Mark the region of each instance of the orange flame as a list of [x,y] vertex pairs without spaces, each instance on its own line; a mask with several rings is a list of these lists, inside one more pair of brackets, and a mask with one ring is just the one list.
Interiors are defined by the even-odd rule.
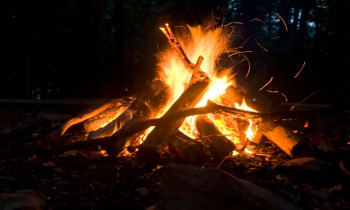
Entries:
[[[235,84],[234,77],[230,74],[232,69],[218,69],[216,64],[217,64],[219,56],[226,52],[230,52],[229,45],[229,36],[225,34],[221,28],[210,29],[206,28],[204,29],[200,26],[192,27],[188,26],[189,32],[188,36],[177,37],[184,51],[193,64],[197,60],[198,56],[203,56],[204,59],[201,66],[201,70],[205,72],[211,80],[209,89],[197,105],[197,107],[205,106],[208,100],[212,100],[216,102],[220,103],[219,96],[225,93],[227,87]],[[173,50],[168,50],[159,57],[158,67],[160,67],[159,76],[170,86],[171,92],[171,99],[167,108],[163,110],[160,116],[164,114],[175,101],[182,94],[190,80],[193,72],[189,72],[182,62],[178,57]],[[238,135],[233,130],[223,116],[215,117],[211,114],[207,115],[213,121],[222,133],[229,139],[235,143],[239,142]],[[180,129],[182,131],[193,138],[198,137],[198,133],[195,128],[194,122],[196,117],[187,117]],[[250,121],[250,125],[245,133],[247,139],[252,139],[254,136],[254,123]],[[237,108],[249,111],[256,111],[252,109],[244,102],[241,104],[236,104],[236,108]]]

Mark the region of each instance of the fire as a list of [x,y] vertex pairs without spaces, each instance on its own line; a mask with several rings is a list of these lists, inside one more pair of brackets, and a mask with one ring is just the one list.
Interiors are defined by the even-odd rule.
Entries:
[[[194,64],[200,54],[204,59],[201,65],[201,70],[207,74],[211,81],[209,89],[197,105],[197,107],[205,106],[208,100],[212,100],[220,104],[220,100],[219,96],[225,93],[227,87],[235,85],[234,77],[231,74],[232,69],[218,69],[217,66],[218,58],[226,52],[229,52],[230,40],[228,35],[224,33],[222,28],[218,27],[213,29],[206,28],[204,29],[200,26],[192,27],[188,25],[189,35],[181,37],[178,40],[186,53],[190,61]],[[190,81],[192,74],[184,65],[183,63],[173,50],[168,50],[160,56],[158,66],[160,70],[159,73],[159,77],[165,81],[170,86],[171,92],[171,99],[167,108],[163,110],[159,117],[163,115],[183,92]],[[223,116],[213,116],[213,114],[208,114],[208,116],[215,124],[222,133],[229,139],[235,143],[240,142],[239,135],[229,126],[231,126]],[[194,138],[198,137],[198,133],[195,128],[194,122],[196,117],[187,117],[180,129],[189,136]],[[250,119],[248,128],[245,133],[247,139],[251,140],[254,136],[254,124]],[[243,110],[256,112],[243,101],[242,104],[236,104],[235,107]],[[165,28],[159,28],[164,32]]]
[[[257,125],[253,126],[253,120],[249,119],[248,118],[249,124],[249,126],[245,132],[246,136],[247,139],[251,141],[255,136],[257,128]],[[246,111],[257,112],[257,111],[251,108],[246,104],[245,100],[243,100],[241,104],[236,103],[235,106],[238,109],[244,110]]]
[[[228,50],[229,42],[228,36],[223,33],[222,28],[218,28],[210,30],[203,30],[201,26],[191,27],[189,25],[190,37],[182,38],[180,37],[179,41],[183,47],[186,54],[194,64],[199,55],[203,55],[204,59],[201,65],[201,70],[206,73],[212,81],[209,89],[197,107],[206,105],[207,100],[212,100],[216,97],[224,93],[227,87],[233,84],[233,80],[229,73],[231,69],[223,70],[219,76],[215,65],[219,56],[223,53]],[[160,61],[158,65],[160,68],[159,76],[171,87],[172,94],[172,100],[169,101],[169,106],[163,111],[165,112],[184,91],[192,76],[192,71],[190,73],[172,49],[167,51],[160,57]]]

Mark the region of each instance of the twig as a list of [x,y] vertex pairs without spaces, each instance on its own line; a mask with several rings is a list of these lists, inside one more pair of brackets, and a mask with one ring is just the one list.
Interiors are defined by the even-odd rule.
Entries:
[[313,92],[308,96],[299,102],[293,105],[290,109],[290,111],[294,110],[296,106],[297,106],[304,103],[306,101],[310,98],[315,94],[329,87],[324,87],[322,88],[321,88]]
[[197,60],[196,64],[194,64],[189,60],[180,44],[176,38],[170,27],[168,23],[167,24],[166,22],[165,27],[160,27],[160,30],[164,33],[167,38],[169,43],[175,52],[186,67],[193,72],[193,79],[190,80],[196,79],[194,78],[196,77],[203,77],[201,76],[205,73],[200,70],[200,68],[201,64],[204,58],[200,55]]

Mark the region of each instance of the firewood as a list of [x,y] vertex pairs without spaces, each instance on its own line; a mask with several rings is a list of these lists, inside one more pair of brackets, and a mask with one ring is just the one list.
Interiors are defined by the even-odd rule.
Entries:
[[118,117],[120,113],[122,113],[131,105],[134,100],[123,100],[105,110],[97,115],[86,120],[83,123],[84,128],[86,133],[90,133],[90,132],[98,130],[102,125],[106,125]]
[[173,139],[169,144],[170,148],[174,150],[179,157],[183,160],[187,162],[193,163],[201,160],[204,158],[202,153],[203,149],[203,145],[201,144],[199,140],[193,139],[182,132],[178,131]]
[[[159,160],[160,156],[164,149],[170,142],[183,122],[185,118],[180,118],[180,119],[158,126],[150,133],[146,139],[140,146],[137,152],[137,156],[142,160],[149,162],[155,162]],[[190,85],[164,115],[164,117],[169,116],[180,111],[196,106],[203,96],[208,89],[210,82],[209,78],[205,78]]]
[[203,139],[209,142],[209,143],[213,149],[217,158],[222,159],[231,154],[232,152],[235,148],[235,146],[232,141],[225,137],[210,119],[205,115],[201,115],[196,117],[196,122],[195,120],[196,127],[202,139]]
[[[141,96],[136,99],[134,103],[130,106],[126,113],[127,118],[129,115],[129,113],[132,113],[132,118],[124,123],[121,121],[126,119],[125,118],[117,118],[113,123],[117,125],[120,124],[122,127],[113,135],[117,136],[123,136],[125,132],[127,133],[134,125],[141,121],[144,121],[150,118],[155,118],[162,109],[164,109],[167,104],[169,97],[169,86],[159,80],[154,80],[149,89],[144,92]],[[125,135],[124,138],[120,138],[116,141],[106,141],[100,146],[105,149],[106,149],[109,155],[118,155],[125,147],[132,146],[137,146],[139,142],[134,139],[143,134],[144,130],[139,130],[129,135]]]
[[93,139],[106,137],[110,136],[122,127],[123,127],[125,123],[132,119],[134,123],[141,120],[144,120],[155,117],[161,109],[157,107],[161,105],[161,107],[167,103],[169,96],[169,87],[163,82],[159,80],[154,80],[149,87],[149,88],[142,92],[130,106],[129,108],[124,111],[121,115],[104,127],[90,134],[89,138]]
[[62,126],[60,130],[60,135],[62,135],[72,126],[79,123],[84,121],[97,115],[111,107],[113,107],[126,103],[128,104],[132,98],[118,98],[120,99],[115,99],[97,108],[90,112],[86,113],[81,116],[75,117],[69,120],[64,124]]
[[273,142],[281,149],[287,154],[292,157],[294,155],[294,151],[295,149],[301,142],[300,138],[294,134],[293,134],[291,130],[280,124],[278,124],[272,121],[264,121],[260,124],[259,128],[262,134],[268,138],[266,139],[268,139]]

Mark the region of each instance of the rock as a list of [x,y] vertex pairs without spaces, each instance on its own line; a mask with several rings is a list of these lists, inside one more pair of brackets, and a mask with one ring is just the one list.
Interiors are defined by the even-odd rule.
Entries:
[[157,209],[180,209],[236,209],[285,209],[298,209],[295,205],[276,194],[254,184],[234,176],[219,169],[203,169],[186,165],[170,164],[167,165],[161,180],[160,195],[159,201],[157,204]]
[[0,193],[0,210],[16,210],[20,209],[33,210],[42,210],[45,208],[46,202],[45,196],[40,192],[35,190],[19,190],[13,193]]

